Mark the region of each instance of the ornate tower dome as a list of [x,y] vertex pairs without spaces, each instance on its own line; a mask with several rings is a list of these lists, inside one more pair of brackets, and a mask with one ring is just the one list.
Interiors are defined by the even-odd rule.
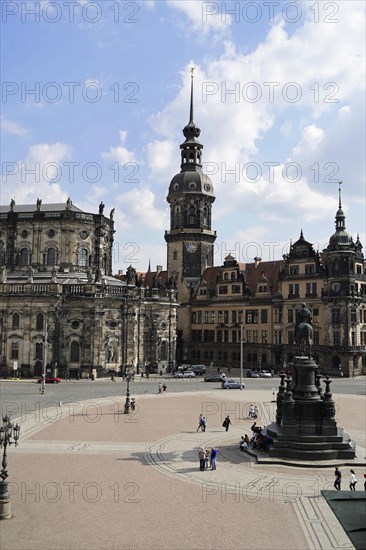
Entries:
[[215,197],[211,180],[202,170],[202,152],[203,146],[198,140],[201,131],[196,125],[193,118],[193,68],[191,74],[191,90],[189,123],[182,129],[185,140],[180,146],[181,154],[181,171],[172,178],[169,188],[167,199],[170,206],[170,230],[165,232],[165,237],[168,247],[167,263],[168,271],[168,276],[176,280],[178,284],[184,280],[190,287],[198,282],[205,267],[213,265],[213,246],[217,234],[211,230],[211,215],[212,207]]

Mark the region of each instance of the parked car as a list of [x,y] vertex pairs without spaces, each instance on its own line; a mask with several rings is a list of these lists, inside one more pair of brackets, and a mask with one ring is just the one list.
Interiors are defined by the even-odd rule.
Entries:
[[[45,383],[57,383],[61,382],[61,378],[51,376],[47,376],[45,379]],[[41,383],[43,380],[43,378],[41,378],[36,381],[39,383]]]
[[[226,380],[222,381],[222,388],[225,389],[240,389],[240,380],[236,380],[230,379],[231,380]],[[245,385],[243,381],[242,386],[242,388],[245,388]]]
[[221,375],[209,375],[204,378],[204,381],[207,382],[222,382],[226,380],[226,376],[223,372]]
[[258,378],[259,376],[259,374],[254,370],[248,370],[247,373],[247,377],[252,378]]
[[192,365],[191,371],[192,370],[197,375],[202,375],[206,373],[206,367],[203,365]]
[[271,373],[267,370],[261,370],[259,374],[260,377],[266,378],[270,378],[272,377]]
[[188,364],[182,364],[177,367],[177,371],[179,372],[183,372],[189,370],[191,370],[191,366]]
[[192,371],[186,371],[182,372],[177,372],[175,375],[176,378],[192,378],[196,376],[196,374]]

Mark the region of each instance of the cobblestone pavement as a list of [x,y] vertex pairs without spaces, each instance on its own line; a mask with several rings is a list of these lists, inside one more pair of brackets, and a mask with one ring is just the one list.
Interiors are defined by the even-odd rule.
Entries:
[[[248,403],[245,393],[213,390],[212,391],[138,396],[136,412],[124,416],[121,402],[111,397],[58,406],[57,404],[23,415],[20,445],[9,453],[9,478],[13,518],[1,524],[1,550],[42,550],[187,549],[315,549],[354,548],[319,491],[333,487],[333,468],[295,468],[277,465],[259,465],[237,448],[240,436],[250,432],[251,421],[246,418]],[[364,397],[338,395],[337,400],[337,418],[340,426],[344,426],[361,449],[365,444]],[[268,399],[268,391],[258,390],[250,392],[250,403],[257,403],[260,409],[259,423],[264,425],[274,417],[274,406]],[[199,446],[219,448],[218,470],[200,472],[198,465]],[[208,428],[205,433],[197,432],[198,416],[201,412],[208,418]],[[227,433],[222,427],[222,420],[229,413],[233,424]],[[348,468],[342,467],[344,484],[348,485]],[[356,471],[360,480],[364,472]]]

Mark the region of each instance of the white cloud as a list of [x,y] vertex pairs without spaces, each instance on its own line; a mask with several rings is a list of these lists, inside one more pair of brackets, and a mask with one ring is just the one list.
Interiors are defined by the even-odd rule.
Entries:
[[153,180],[160,182],[166,185],[177,171],[179,171],[179,149],[176,142],[169,140],[154,140],[147,145],[147,156],[149,175]]
[[1,119],[1,128],[4,132],[22,137],[25,137],[29,135],[29,131],[27,128],[23,127],[16,123],[9,120],[2,116]]
[[167,221],[165,212],[156,207],[155,202],[155,197],[153,193],[147,186],[139,188],[135,188],[116,197],[118,209],[118,224],[123,228],[139,230],[142,228],[146,229],[164,231]]
[[102,152],[102,158],[108,160],[116,161],[122,165],[129,163],[133,163],[137,162],[136,159],[135,153],[129,150],[125,145],[127,139],[128,133],[124,130],[119,130],[120,141],[120,145],[114,147],[110,147],[109,152]]
[[2,202],[10,200],[13,196],[18,204],[34,203],[37,197],[41,197],[44,203],[51,202],[61,202],[67,199],[68,193],[62,190],[61,182],[63,171],[63,162],[71,157],[71,147],[65,143],[57,142],[52,144],[42,143],[31,146],[28,151],[26,158],[16,163],[7,163],[7,171],[2,176]]
[[229,31],[232,21],[231,15],[221,14],[217,7],[217,3],[198,0],[167,0],[167,5],[172,8],[186,15],[189,20],[190,24],[189,26],[180,24],[181,27],[186,31],[184,32],[195,33],[198,40],[212,32],[221,35]]

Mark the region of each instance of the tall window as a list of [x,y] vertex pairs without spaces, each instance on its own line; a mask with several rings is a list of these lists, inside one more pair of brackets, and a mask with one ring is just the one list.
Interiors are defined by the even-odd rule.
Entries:
[[70,351],[70,361],[74,363],[76,363],[80,361],[80,347],[78,342],[77,341],[73,341],[71,344]]
[[18,313],[14,313],[12,319],[12,329],[19,329],[20,321],[20,317]]
[[38,313],[36,319],[36,330],[43,330],[44,328],[44,317],[42,313]]
[[35,346],[35,358],[41,360],[43,359],[43,343],[39,343],[37,342]]
[[161,342],[160,351],[160,356],[161,360],[166,360],[167,358],[167,343],[165,340]]
[[18,358],[19,360],[19,343],[17,342],[12,342],[11,345],[11,359],[17,360]]
[[275,330],[274,333],[274,338],[275,344],[282,344],[282,331],[280,330]]
[[52,247],[47,250],[46,263],[48,265],[55,265],[56,263],[56,252],[55,248]]
[[335,324],[339,324],[341,319],[340,320],[341,314],[340,309],[338,308],[334,308],[332,311],[332,323]]
[[2,246],[0,248],[0,266],[5,265],[5,256]]
[[20,252],[20,264],[21,266],[25,266],[29,265],[29,252],[27,248],[22,248]]
[[80,248],[78,252],[78,266],[83,267],[87,267],[88,265],[88,253],[87,249],[84,248]]
[[278,309],[280,308],[275,308],[274,311],[275,323],[281,323],[282,321],[282,310]]

